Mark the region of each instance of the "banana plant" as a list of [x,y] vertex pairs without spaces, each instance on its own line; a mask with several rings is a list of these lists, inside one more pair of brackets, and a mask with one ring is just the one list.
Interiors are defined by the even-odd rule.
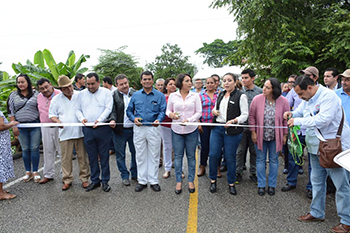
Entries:
[[[29,60],[26,61],[26,64],[16,63],[18,64],[13,63],[12,68],[17,75],[21,73],[26,74],[30,77],[35,86],[36,81],[42,78],[47,78],[55,86],[57,86],[57,80],[60,75],[65,75],[71,78],[75,76],[78,73],[85,73],[89,68],[81,68],[82,64],[91,56],[82,54],[76,62],[76,56],[73,50],[69,52],[68,58],[65,63],[62,62],[56,63],[50,51],[46,49],[42,51],[40,50],[35,53],[33,63]],[[16,83],[16,75],[10,77],[7,72],[2,72],[2,80],[0,83],[0,108],[4,111],[3,107],[7,99],[10,92],[15,89]]]

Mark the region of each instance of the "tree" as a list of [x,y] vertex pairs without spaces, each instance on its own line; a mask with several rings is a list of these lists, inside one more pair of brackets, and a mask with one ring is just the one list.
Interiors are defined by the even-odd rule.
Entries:
[[204,63],[208,64],[211,67],[217,68],[222,67],[226,64],[232,65],[239,64],[242,62],[237,58],[235,56],[241,42],[236,40],[227,42],[226,44],[222,39],[217,39],[212,42],[213,43],[207,44],[208,43],[203,43],[203,47],[202,47],[195,51],[196,54],[201,54],[201,56],[205,58]]
[[168,43],[162,47],[161,52],[162,50],[162,55],[156,56],[155,62],[146,65],[146,68],[154,73],[155,79],[162,78],[176,77],[179,73],[187,73],[193,76],[194,75],[195,67],[194,65],[188,62],[190,56],[184,56],[182,50],[177,44],[173,45]]
[[142,71],[142,68],[138,68],[136,59],[133,55],[127,54],[123,51],[127,48],[127,46],[123,46],[115,50],[110,50],[100,49],[102,54],[99,58],[99,64],[93,67],[96,73],[97,73],[103,77],[106,76],[114,77],[119,74],[124,74],[128,77],[130,86],[136,89],[141,89],[140,79],[140,75]]
[[350,52],[350,5],[349,1],[341,0],[334,1],[322,0],[309,0],[311,1],[297,0],[267,1],[251,0],[240,0],[236,1],[228,0],[214,0],[211,5],[212,8],[217,8],[225,6],[229,6],[229,11],[235,16],[235,20],[238,24],[238,37],[243,39],[238,51],[242,55],[242,59],[246,59],[249,65],[258,70],[259,74],[266,77],[270,76],[274,76],[285,79],[291,74],[307,66],[312,65],[316,66],[320,71],[324,70],[328,67],[336,67],[340,70],[344,70],[350,66],[349,54]]

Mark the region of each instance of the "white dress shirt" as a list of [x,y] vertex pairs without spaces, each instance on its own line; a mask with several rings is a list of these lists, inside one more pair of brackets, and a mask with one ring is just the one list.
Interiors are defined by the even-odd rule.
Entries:
[[85,119],[86,119],[88,123],[93,123],[96,121],[100,122],[104,122],[112,111],[113,102],[112,93],[107,89],[100,86],[95,93],[91,93],[88,89],[84,89],[84,90],[80,92],[78,100],[76,104],[76,113],[75,111],[76,116],[80,122]]

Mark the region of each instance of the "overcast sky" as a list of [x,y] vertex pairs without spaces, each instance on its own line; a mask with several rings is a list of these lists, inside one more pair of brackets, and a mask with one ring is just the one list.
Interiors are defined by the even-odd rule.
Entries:
[[156,56],[161,54],[161,48],[165,43],[178,44],[184,54],[191,56],[191,61],[201,69],[203,59],[195,55],[194,51],[201,47],[204,42],[210,43],[219,38],[226,42],[236,39],[236,25],[233,21],[233,16],[228,13],[227,9],[213,9],[208,7],[213,0],[180,0],[174,1],[162,0],[106,1],[102,0],[98,1],[64,0],[56,1],[32,0],[18,0],[14,1],[1,1],[0,25],[0,69],[14,75],[11,65],[18,62],[25,63],[28,58],[32,61],[36,51],[46,49],[51,51],[56,62],[65,62],[70,50],[74,50],[77,56],[84,54],[92,56],[83,66],[90,69],[96,64],[101,53],[97,48],[114,50],[122,46],[127,45],[126,53],[134,55],[138,60],[139,66],[143,67],[147,63],[153,62]]

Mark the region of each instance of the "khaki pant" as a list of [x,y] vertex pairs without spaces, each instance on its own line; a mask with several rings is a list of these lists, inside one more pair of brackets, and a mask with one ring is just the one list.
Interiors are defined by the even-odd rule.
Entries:
[[79,177],[82,182],[88,181],[90,175],[89,162],[87,154],[85,148],[83,138],[79,138],[77,139],[73,139],[62,141],[60,141],[61,151],[61,163],[63,179],[63,182],[67,184],[71,184],[74,180],[72,172],[73,167],[72,160],[73,148],[75,147],[76,152],[79,166],[80,174],[79,172]]

